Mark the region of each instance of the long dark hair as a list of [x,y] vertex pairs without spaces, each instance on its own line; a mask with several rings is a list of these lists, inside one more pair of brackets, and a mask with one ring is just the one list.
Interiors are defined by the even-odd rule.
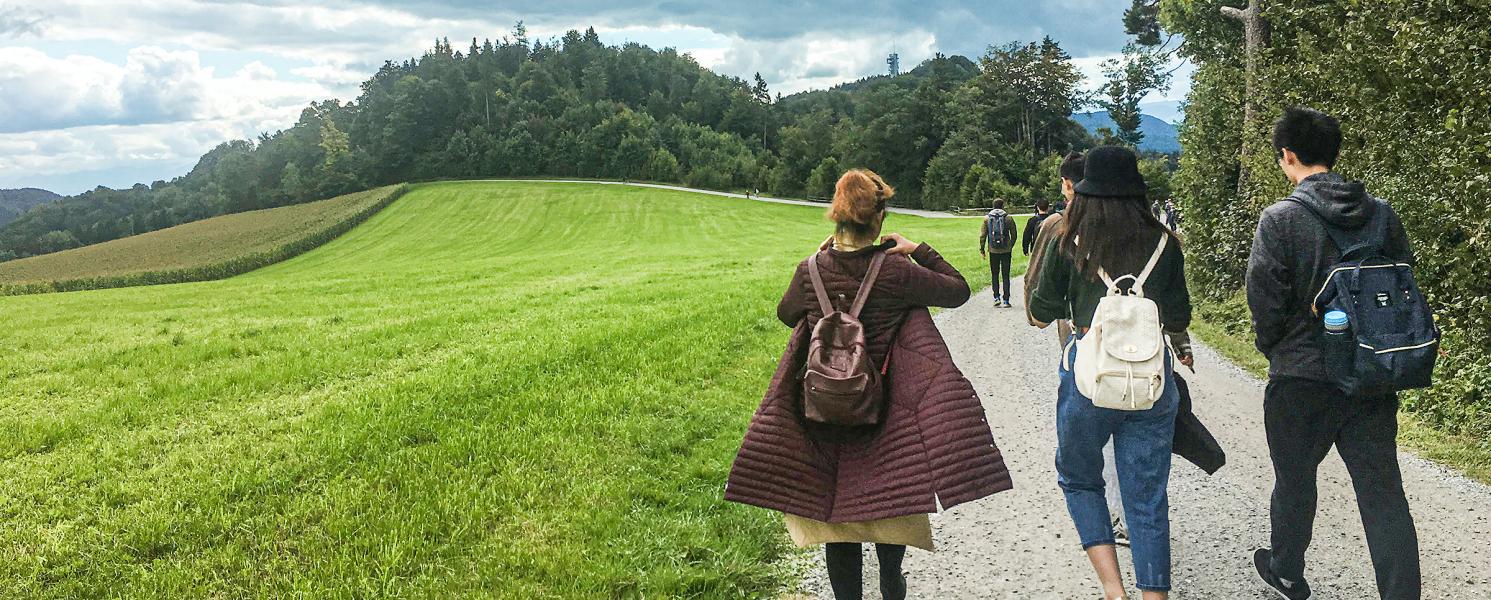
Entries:
[[1059,250],[1071,259],[1079,272],[1091,279],[1098,279],[1098,266],[1115,278],[1129,274],[1138,274],[1144,267],[1154,250],[1158,236],[1163,233],[1179,244],[1181,240],[1154,216],[1145,196],[1094,197],[1078,194],[1067,210],[1061,225]]

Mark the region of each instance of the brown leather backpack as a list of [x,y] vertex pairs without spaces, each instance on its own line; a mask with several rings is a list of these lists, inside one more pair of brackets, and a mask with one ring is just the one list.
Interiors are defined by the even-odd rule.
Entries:
[[836,310],[830,302],[819,271],[817,255],[809,260],[809,270],[814,290],[824,316],[816,324],[811,334],[803,378],[803,405],[805,418],[812,422],[841,426],[859,426],[876,425],[880,422],[884,393],[880,370],[874,368],[867,348],[864,328],[858,317],[874,284],[885,257],[884,252],[877,252],[848,312]]

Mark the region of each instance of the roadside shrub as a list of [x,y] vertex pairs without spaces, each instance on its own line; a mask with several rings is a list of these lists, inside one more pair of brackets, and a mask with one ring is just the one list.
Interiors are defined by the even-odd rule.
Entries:
[[[1386,0],[1382,2],[1278,0],[1264,4],[1272,35],[1270,47],[1260,56],[1257,86],[1246,94],[1239,24],[1220,15],[1221,0],[1162,0],[1161,15],[1167,29],[1185,37],[1184,55],[1198,65],[1181,133],[1184,152],[1173,186],[1186,214],[1189,268],[1199,298],[1221,303],[1242,287],[1247,253],[1259,210],[1287,195],[1291,186],[1279,172],[1268,141],[1268,127],[1286,105],[1308,105],[1340,118],[1345,139],[1338,171],[1366,183],[1370,192],[1390,202],[1401,216],[1417,253],[1417,276],[1439,317],[1447,351],[1432,390],[1407,395],[1409,409],[1442,430],[1483,437],[1491,436],[1491,401],[1483,392],[1491,381],[1491,288],[1486,279],[1491,267],[1491,207],[1483,198],[1491,182],[1491,96],[1485,48],[1491,47],[1491,13],[1478,3],[1449,0]],[[1251,100],[1259,116],[1244,132],[1244,99]],[[1245,142],[1248,150],[1240,166],[1238,158]],[[1248,174],[1239,191],[1243,165]]]

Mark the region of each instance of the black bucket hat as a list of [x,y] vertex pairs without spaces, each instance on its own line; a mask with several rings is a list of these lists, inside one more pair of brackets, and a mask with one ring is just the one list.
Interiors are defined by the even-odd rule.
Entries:
[[1092,197],[1143,196],[1147,195],[1147,187],[1139,171],[1136,154],[1130,149],[1119,146],[1102,146],[1090,150],[1087,154],[1083,181],[1076,184],[1075,191],[1079,194]]

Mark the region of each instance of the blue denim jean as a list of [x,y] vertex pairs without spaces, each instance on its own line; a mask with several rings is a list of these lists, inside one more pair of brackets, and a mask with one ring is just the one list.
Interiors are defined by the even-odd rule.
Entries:
[[[1173,377],[1168,379],[1161,397],[1150,410],[1130,411],[1098,408],[1078,391],[1072,372],[1061,367],[1057,414],[1058,444],[1056,462],[1058,481],[1084,549],[1114,543],[1112,518],[1105,500],[1103,447],[1112,439],[1122,502],[1132,550],[1137,588],[1148,591],[1169,591],[1171,586],[1171,557],[1167,486],[1171,463],[1172,443],[1179,396]],[[1065,349],[1069,361],[1076,361],[1075,343]],[[1167,369],[1173,367],[1167,355]]]

